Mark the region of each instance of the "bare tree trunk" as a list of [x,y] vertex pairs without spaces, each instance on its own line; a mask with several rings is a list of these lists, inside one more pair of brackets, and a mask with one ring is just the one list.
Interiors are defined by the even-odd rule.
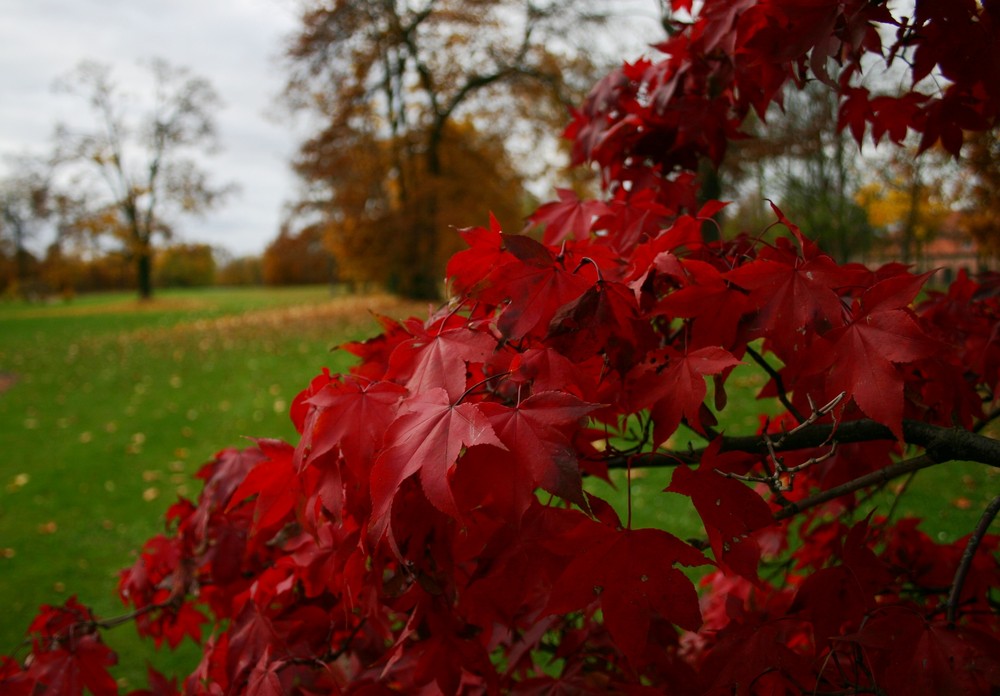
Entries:
[[151,300],[153,295],[152,276],[152,249],[148,243],[138,246],[136,258],[136,264],[138,291],[140,300],[145,301]]

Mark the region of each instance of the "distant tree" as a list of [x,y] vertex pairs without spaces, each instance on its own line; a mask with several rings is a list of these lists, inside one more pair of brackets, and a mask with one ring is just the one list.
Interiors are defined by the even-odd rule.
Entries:
[[963,151],[964,170],[968,178],[968,185],[965,194],[968,200],[968,209],[965,216],[966,228],[977,241],[982,249],[995,256],[1000,255],[1000,210],[997,203],[1000,198],[1000,129],[970,133],[967,146]]
[[281,230],[277,238],[270,243],[265,250],[262,260],[262,279],[266,285],[289,285],[330,283],[333,279],[334,260],[324,243],[324,230],[322,225],[309,225],[296,232],[286,225]]
[[[477,131],[470,123],[460,122],[446,128],[439,146],[437,175],[432,175],[421,157],[408,158],[402,170],[393,166],[397,145],[361,132],[326,133],[304,145],[296,169],[303,177],[316,183],[308,200],[299,203],[298,210],[319,213],[327,245],[338,262],[342,279],[351,282],[377,282],[406,294],[417,294],[417,286],[434,278],[419,279],[433,269],[442,269],[447,258],[460,248],[461,240],[453,228],[479,224],[488,210],[513,230],[521,226],[526,209],[524,182],[508,156],[501,139]],[[421,233],[414,227],[423,215],[428,229]],[[410,145],[400,145],[403,150],[417,147],[411,136],[398,136],[409,139]],[[417,239],[424,239],[418,249],[414,247]]]
[[[550,0],[532,3],[512,0],[473,0],[354,2],[347,0],[311,0],[305,3],[300,27],[287,49],[292,71],[288,91],[291,105],[320,113],[322,129],[304,144],[297,171],[314,188],[326,188],[334,223],[354,238],[381,232],[393,238],[394,260],[387,260],[398,292],[417,297],[437,297],[448,253],[440,248],[441,229],[469,215],[455,215],[456,208],[444,193],[450,185],[445,151],[454,140],[456,122],[464,121],[481,134],[511,136],[530,151],[524,162],[537,166],[548,158],[537,156],[551,140],[539,136],[565,124],[568,105],[579,100],[595,75],[593,27],[604,19],[609,3],[584,0]],[[497,171],[488,160],[474,178],[479,184],[489,181]],[[353,255],[362,245],[351,243],[351,262],[371,263],[371,254]],[[579,51],[572,43],[574,36],[589,44]],[[380,249],[386,241],[375,239],[370,246]],[[351,205],[336,205],[336,199],[346,199]],[[394,219],[389,228],[383,227],[384,218]],[[324,175],[337,168],[340,175]]]
[[88,127],[59,125],[56,135],[57,160],[77,187],[85,187],[89,194],[83,227],[100,219],[113,223],[92,232],[112,236],[120,241],[135,265],[139,296],[146,299],[153,295],[152,275],[154,251],[158,240],[171,236],[168,221],[173,214],[197,214],[216,206],[233,187],[213,185],[198,160],[216,146],[215,112],[221,104],[211,83],[159,59],[148,62],[151,95],[146,111],[137,112],[112,79],[110,67],[89,61],[82,62],[59,86],[86,99],[96,121]]
[[948,189],[948,181],[955,179],[955,168],[940,148],[918,155],[916,146],[894,149],[869,175],[870,181],[858,191],[857,200],[866,211],[871,224],[884,230],[898,243],[900,260],[905,264],[921,258],[924,244],[931,240],[956,202],[955,192]]
[[159,285],[165,287],[203,287],[215,284],[216,264],[212,248],[206,244],[174,244],[164,248],[157,257],[154,266],[154,277]]
[[721,167],[721,179],[728,195],[743,191],[743,201],[761,211],[761,220],[755,220],[753,215],[740,215],[741,221],[752,224],[768,219],[771,212],[764,198],[769,195],[788,214],[808,228],[830,254],[839,261],[858,260],[869,248],[873,232],[864,211],[855,200],[859,185],[860,150],[845,131],[838,129],[836,95],[820,82],[812,81],[799,88],[786,88],[780,108],[776,103],[767,112],[766,125],[751,113],[743,128],[755,137],[733,142]]
[[39,160],[24,156],[12,159],[11,166],[13,173],[0,180],[0,290],[23,294],[29,282],[30,271],[37,265],[37,260],[27,247],[27,242],[38,234],[39,228],[51,214],[51,183],[47,166]]
[[256,285],[262,284],[262,260],[260,256],[246,256],[234,257],[223,255],[216,274],[216,281],[217,285],[233,286]]

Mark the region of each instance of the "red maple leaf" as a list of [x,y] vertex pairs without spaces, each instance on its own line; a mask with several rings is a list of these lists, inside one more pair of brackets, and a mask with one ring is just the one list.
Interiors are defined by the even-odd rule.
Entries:
[[840,554],[843,563],[819,569],[807,577],[799,588],[790,609],[809,619],[814,628],[814,637],[818,644],[823,645],[843,634],[845,627],[851,631],[858,626],[867,612],[876,606],[876,596],[892,580],[892,575],[866,544],[869,531],[868,520],[864,519],[853,526],[848,532]]
[[600,280],[579,297],[563,306],[552,319],[547,339],[551,346],[573,361],[581,361],[595,355],[606,354],[608,361],[617,366],[621,362],[630,363],[634,353],[653,341],[652,332],[648,320],[640,319],[636,296],[624,284]]
[[588,507],[583,495],[581,475],[576,455],[570,443],[570,433],[579,420],[599,406],[586,403],[567,393],[552,391],[532,395],[512,408],[496,403],[482,403],[481,408],[487,416],[499,439],[513,455],[517,472],[507,472],[520,485],[530,490],[540,487],[582,507]]
[[247,696],[284,696],[287,692],[282,686],[277,672],[284,666],[285,662],[280,660],[272,660],[270,646],[267,646],[262,656],[251,672],[247,682],[246,691]]
[[854,642],[864,651],[866,661],[873,665],[886,692],[920,696],[933,696],[939,694],[978,694],[995,693],[1000,687],[1000,642],[993,636],[973,628],[929,622],[910,606],[889,606],[872,613],[857,633],[845,636],[842,640]]
[[453,292],[473,294],[492,269],[510,260],[510,256],[505,250],[504,252],[500,224],[491,213],[489,228],[476,227],[458,231],[470,248],[458,252],[451,257],[446,268],[446,277],[452,279]]
[[691,581],[674,565],[696,566],[708,563],[707,559],[698,551],[667,532],[656,529],[618,529],[590,520],[585,533],[589,548],[571,561],[553,585],[553,593],[544,614],[562,614],[586,608],[597,602],[603,611],[605,624],[616,644],[631,661],[640,664],[650,639],[649,632],[652,613],[687,630],[697,630],[702,621],[695,589]]
[[927,277],[907,274],[892,277],[877,283],[865,292],[853,308],[848,325],[833,330],[814,343],[813,366],[828,370],[826,382],[830,397],[844,391],[867,416],[889,427],[899,440],[903,440],[902,429],[904,373],[896,366],[927,358],[938,352],[941,346],[924,333],[907,307]]
[[[750,291],[750,302],[758,308],[755,324],[760,332],[780,348],[793,350],[795,345],[803,340],[804,333],[825,332],[828,328],[842,325],[844,309],[836,289],[850,283],[851,279],[830,257],[817,253],[804,257],[799,255],[786,238],[778,238],[775,247],[763,250],[758,258],[725,274],[726,279]],[[783,222],[783,215],[775,208]]]
[[386,379],[399,382],[415,393],[429,387],[444,387],[452,400],[457,400],[466,389],[467,362],[484,362],[498,346],[496,340],[487,332],[474,330],[463,324],[448,327],[446,321],[440,325],[423,331],[412,338],[399,344],[390,356]]
[[537,225],[545,225],[543,240],[545,244],[556,245],[571,236],[578,240],[587,239],[596,219],[611,212],[606,204],[597,200],[580,200],[572,189],[556,188],[560,200],[547,203],[539,207],[528,219]]
[[419,474],[422,488],[428,500],[441,511],[459,519],[460,513],[451,492],[449,479],[463,447],[488,444],[505,449],[479,405],[471,403],[453,404],[447,392],[440,387],[423,392],[404,402],[400,414],[386,432],[383,449],[375,461],[371,474],[372,515],[369,524],[369,540],[374,544],[381,538],[388,524],[393,499],[401,483],[413,474]]
[[94,696],[115,696],[119,693],[117,682],[107,670],[117,662],[116,654],[99,640],[96,634],[89,634],[71,639],[69,649],[61,647],[54,650],[36,651],[28,671],[29,678],[36,684],[33,692],[63,696],[81,696],[86,688]]
[[721,439],[716,439],[704,450],[698,469],[681,466],[675,469],[670,484],[665,490],[689,496],[706,528],[716,561],[729,567],[750,580],[757,580],[757,563],[760,557],[760,548],[751,533],[774,524],[770,508],[760,496],[744,483],[721,475],[725,473],[745,473],[755,459],[743,453],[720,454]]
[[671,318],[678,317],[691,318],[691,345],[732,347],[739,331],[742,317],[752,311],[752,302],[745,293],[724,279],[722,272],[708,263],[694,259],[686,259],[677,265],[677,271],[685,283],[683,287],[665,296],[653,310],[653,314],[665,314]]
[[626,384],[630,408],[637,411],[649,407],[654,423],[654,444],[659,445],[666,441],[677,428],[683,417],[692,428],[700,432],[704,431],[701,422],[701,411],[707,392],[704,376],[718,374],[741,363],[731,353],[719,347],[706,347],[683,353],[667,347],[652,354],[628,374]]
[[582,295],[594,282],[593,274],[568,270],[563,256],[555,255],[544,246],[529,237],[504,234],[504,245],[516,259],[495,269],[487,279],[489,286],[480,294],[484,300],[498,304],[510,299],[510,304],[504,309],[498,320],[498,327],[507,339],[517,340],[539,328],[544,331],[560,307]]
[[399,401],[407,394],[407,388],[392,382],[369,382],[348,377],[341,381],[331,381],[305,402],[313,408],[306,420],[303,436],[296,450],[296,462],[299,472],[310,462],[335,449],[341,452],[348,466],[360,476],[370,466],[372,458],[380,445],[386,429],[395,418]]
[[261,439],[256,442],[266,458],[251,469],[243,481],[234,492],[230,499],[226,509],[231,510],[248,498],[255,496],[251,534],[255,534],[261,530],[283,522],[287,515],[295,509],[302,492],[301,485],[293,463],[294,450],[289,444],[276,440]]

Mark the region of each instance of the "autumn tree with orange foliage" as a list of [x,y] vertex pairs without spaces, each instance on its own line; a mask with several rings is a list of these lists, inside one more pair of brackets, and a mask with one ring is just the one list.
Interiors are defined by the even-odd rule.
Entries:
[[334,260],[324,244],[324,227],[316,224],[307,226],[296,233],[286,225],[282,227],[278,237],[267,246],[262,258],[262,274],[263,282],[268,285],[286,285],[327,283],[333,281],[334,267]]
[[971,205],[965,217],[967,229],[986,252],[1000,257],[1000,212],[996,203],[1000,194],[1000,130],[994,129],[970,134],[967,147],[963,152],[964,165],[970,181],[968,195]]
[[419,156],[407,157],[401,170],[390,163],[401,152],[416,150],[415,136],[401,137],[402,142],[381,140],[361,133],[342,134],[339,138],[328,131],[305,144],[295,168],[303,178],[316,182],[311,200],[299,204],[298,211],[319,213],[323,221],[314,227],[323,231],[324,242],[337,261],[339,279],[353,284],[375,282],[405,294],[418,295],[436,292],[435,279],[449,256],[459,250],[461,242],[453,228],[473,225],[481,217],[483,205],[515,229],[525,213],[523,179],[511,164],[500,140],[475,131],[468,123],[448,127],[439,147],[436,176],[430,173],[428,160]]
[[452,0],[420,3],[311,0],[302,13],[301,27],[287,49],[292,71],[287,94],[292,107],[319,113],[324,126],[303,145],[295,169],[310,188],[296,210],[305,216],[319,212],[329,225],[329,243],[349,278],[384,282],[400,293],[415,297],[438,297],[446,259],[455,249],[449,226],[479,223],[484,205],[519,225],[524,210],[520,176],[538,174],[514,169],[507,154],[511,140],[522,143],[531,156],[521,158],[526,166],[544,166],[547,158],[538,151],[565,122],[569,104],[578,102],[595,75],[590,53],[573,50],[572,37],[592,38],[592,27],[605,18],[599,10],[608,4],[562,0],[528,4],[509,0]]

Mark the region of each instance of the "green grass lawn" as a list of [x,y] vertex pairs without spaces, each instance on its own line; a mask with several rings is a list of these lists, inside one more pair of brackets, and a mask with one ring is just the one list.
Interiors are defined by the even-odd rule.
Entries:
[[[420,305],[406,304],[385,297],[331,298],[329,288],[176,291],[161,293],[154,302],[139,304],[129,295],[98,295],[52,305],[0,303],[0,526],[0,654],[14,651],[39,604],[60,602],[73,593],[104,617],[123,612],[114,592],[118,571],[132,562],[144,539],[162,530],[164,512],[178,495],[193,495],[198,491],[190,476],[221,447],[249,445],[246,436],[294,438],[287,412],[292,399],[324,366],[340,372],[353,362],[352,355],[329,351],[337,343],[371,335],[377,327],[367,308],[395,317],[424,313]],[[979,465],[947,465],[918,473],[898,509],[929,517],[927,529],[944,542],[967,533],[998,486],[993,471]],[[633,526],[661,526],[682,537],[704,535],[688,501],[677,495],[659,493],[670,482],[670,470],[637,471],[632,481]],[[189,669],[198,656],[190,644],[178,654],[157,654],[126,625],[109,633],[108,640],[121,656],[120,677],[132,686],[144,683],[146,658],[168,673]],[[753,433],[761,406],[750,396],[766,379],[754,366],[740,366],[729,381],[730,403],[724,426],[732,435]],[[610,496],[624,518],[627,497],[624,472],[615,472],[616,490],[598,481],[587,482],[592,491]],[[892,503],[887,493],[874,500],[885,511]]]

